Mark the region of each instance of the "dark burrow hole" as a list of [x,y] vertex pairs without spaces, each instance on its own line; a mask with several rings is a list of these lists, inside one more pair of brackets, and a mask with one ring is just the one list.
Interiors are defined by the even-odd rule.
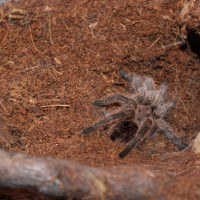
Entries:
[[190,47],[193,53],[194,52],[200,59],[200,34],[196,31],[198,30],[192,29],[188,29],[187,32],[187,38],[188,44]]
[[136,131],[137,133],[138,127],[134,122],[133,122],[129,120],[125,120],[127,121],[124,121],[116,125],[110,136],[111,140],[115,141],[116,140],[127,143],[129,141],[134,138]]

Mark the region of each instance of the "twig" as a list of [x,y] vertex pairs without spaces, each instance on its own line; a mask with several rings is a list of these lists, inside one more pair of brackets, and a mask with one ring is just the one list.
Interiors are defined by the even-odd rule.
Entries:
[[64,73],[58,71],[53,67],[50,68],[53,69],[54,72],[61,75]]
[[[190,171],[195,172],[195,170],[200,168],[200,166],[199,165],[195,165],[182,171],[178,173],[177,172],[177,176],[181,176],[186,174],[187,173],[192,172]],[[199,170],[198,169],[198,171],[199,171]]]
[[55,44],[54,43],[52,37],[52,32],[51,25],[51,21],[49,11],[48,12],[48,22],[49,36],[51,45]]
[[3,45],[8,35],[10,28],[6,31],[6,33],[3,38],[1,42]]
[[70,107],[70,105],[66,104],[53,104],[51,105],[41,106],[41,108],[55,107]]
[[36,51],[43,55],[43,53],[37,48],[33,39],[32,30],[31,31],[31,26],[29,24],[29,29],[31,40]]
[[100,200],[108,199],[112,200],[116,199],[120,200],[125,199],[162,199],[171,196],[168,194],[173,194],[173,199],[179,199],[179,196],[175,196],[173,193],[174,188],[181,185],[175,178],[164,173],[163,174],[151,171],[142,166],[134,167],[119,167],[105,170],[84,166],[74,162],[61,160],[36,158],[28,156],[24,154],[16,153],[10,153],[0,150],[0,163],[1,161],[0,170],[0,187],[30,189],[53,197],[57,197],[65,199],[102,199]]
[[[161,46],[163,47],[161,48],[165,50],[167,48],[179,45],[183,45],[183,42],[181,41],[179,41],[165,46]],[[158,48],[158,50],[159,50],[159,49]]]
[[151,48],[161,39],[162,35],[156,39],[148,48],[149,50]]

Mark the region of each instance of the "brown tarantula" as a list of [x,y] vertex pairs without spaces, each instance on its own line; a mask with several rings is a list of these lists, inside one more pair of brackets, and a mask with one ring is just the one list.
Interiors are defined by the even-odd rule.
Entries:
[[140,143],[150,136],[159,132],[163,133],[165,136],[182,149],[187,149],[188,145],[180,141],[171,131],[165,120],[165,118],[171,110],[175,108],[175,101],[167,101],[167,87],[165,83],[159,86],[160,87],[156,86],[152,78],[144,78],[140,76],[134,75],[132,76],[128,74],[122,69],[120,72],[121,77],[128,81],[130,85],[130,95],[122,95],[118,94],[107,98],[101,101],[95,101],[94,106],[106,107],[111,105],[118,104],[122,106],[119,109],[108,115],[102,120],[98,122],[92,126],[87,128],[83,130],[83,134],[87,135],[94,131],[98,128],[109,124],[110,133],[110,138],[113,140],[118,139],[128,144],[126,147],[119,155],[120,159],[121,158],[125,157],[132,148],[136,148]]

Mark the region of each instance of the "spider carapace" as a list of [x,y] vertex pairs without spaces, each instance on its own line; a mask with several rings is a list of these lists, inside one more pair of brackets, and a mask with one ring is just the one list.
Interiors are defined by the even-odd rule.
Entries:
[[165,119],[168,114],[175,108],[175,101],[169,101],[167,95],[167,87],[165,83],[164,83],[159,86],[157,86],[152,78],[147,77],[143,77],[136,75],[131,75],[127,74],[123,69],[120,72],[121,77],[128,81],[129,85],[129,92],[127,95],[123,95],[117,94],[100,101],[94,101],[93,106],[106,107],[118,104],[119,108],[108,114],[105,118],[91,126],[83,130],[83,134],[87,135],[101,127],[108,126],[109,128],[110,137],[113,141],[117,139],[126,143],[126,147],[119,155],[120,159],[124,157],[129,153],[131,149],[136,148],[140,144],[146,139],[155,134],[159,132],[163,134],[174,143],[181,149],[185,149],[189,147],[189,145],[179,140],[172,132],[170,127],[167,123]]

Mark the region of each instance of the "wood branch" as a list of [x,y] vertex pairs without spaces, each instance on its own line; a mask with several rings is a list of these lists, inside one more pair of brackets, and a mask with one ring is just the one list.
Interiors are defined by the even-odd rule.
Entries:
[[44,159],[31,157],[20,153],[9,153],[2,150],[0,152],[0,187],[23,189],[31,189],[43,194],[54,197],[72,198],[81,199],[147,199],[151,198],[155,199],[166,198],[166,193],[168,193],[174,185],[175,179],[165,174],[161,175],[157,173],[148,170],[143,167],[119,167],[112,169],[108,169],[106,170],[83,166],[75,162],[71,161],[56,160],[49,158]]

